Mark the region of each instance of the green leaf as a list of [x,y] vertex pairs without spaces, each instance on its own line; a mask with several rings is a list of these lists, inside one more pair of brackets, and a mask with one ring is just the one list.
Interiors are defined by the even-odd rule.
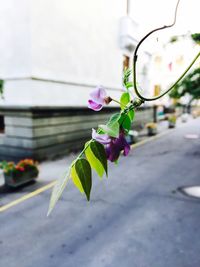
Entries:
[[135,111],[134,110],[130,110],[128,113],[128,115],[131,121],[133,121],[135,116]]
[[129,77],[131,74],[131,69],[127,68],[124,70],[124,76],[123,74],[124,78],[125,79],[129,78]]
[[79,190],[81,193],[85,193],[84,192],[80,179],[79,181],[79,178],[76,172],[75,165],[74,165],[71,170],[71,174],[72,180],[74,184]]
[[48,211],[47,216],[50,214],[55,206],[55,205],[60,197],[67,184],[67,183],[70,178],[71,166],[70,166],[69,170],[59,179],[57,180],[52,192],[50,202]]
[[104,173],[104,169],[102,165],[99,161],[95,156],[92,151],[90,147],[88,147],[85,151],[85,153],[86,157],[90,164],[92,168],[96,171],[98,175],[102,178],[102,177]]
[[118,137],[119,135],[119,123],[117,122],[115,123],[114,123],[111,125],[99,125],[100,130],[104,130],[102,131],[112,137]]
[[4,160],[5,161],[0,162],[0,168],[2,169],[6,169],[4,168],[8,167],[8,162]]
[[90,148],[95,158],[97,158],[104,170],[107,176],[107,159],[105,149],[103,145],[95,141],[90,143]]
[[114,137],[118,137],[119,135],[119,124],[118,122],[121,116],[121,114],[120,113],[117,113],[113,114],[106,125],[99,125],[100,128],[100,132],[102,129],[103,133],[107,133],[109,136]]
[[123,109],[125,105],[126,106],[130,101],[130,94],[127,92],[126,92],[122,94],[120,100],[122,110]]
[[107,125],[112,127],[113,124],[117,123],[121,116],[121,114],[120,113],[116,113],[112,115],[107,124]]
[[132,87],[133,87],[133,82],[127,82],[125,85],[126,88],[128,89]]
[[89,162],[85,159],[81,158],[83,159],[78,159],[75,164],[75,169],[78,177],[82,185],[82,187],[86,195],[88,202],[90,199],[90,194],[92,185],[91,168]]
[[128,132],[130,130],[131,126],[131,121],[129,117],[130,116],[126,116],[122,124],[122,127]]
[[131,122],[130,118],[127,114],[123,114],[121,117],[119,122],[122,127],[128,132],[130,130],[131,126]]
[[124,75],[125,77],[129,77],[131,73],[131,69],[127,68],[124,70]]
[[115,165],[118,165],[119,161],[119,159],[118,159],[114,161]]
[[128,83],[129,77],[130,76],[132,71],[130,71],[132,70],[128,68],[124,70],[123,79],[123,84],[126,85]]

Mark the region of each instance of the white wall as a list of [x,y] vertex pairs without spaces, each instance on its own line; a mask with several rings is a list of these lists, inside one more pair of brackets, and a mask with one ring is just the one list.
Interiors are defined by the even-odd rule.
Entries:
[[99,1],[89,0],[56,0],[32,0],[32,61],[33,67],[32,72],[33,76],[40,76],[48,78],[73,82],[91,84],[103,84],[110,87],[119,87],[121,82],[122,58],[122,54],[119,49],[118,40],[118,27],[119,19],[125,12],[125,1],[117,0],[103,0]]
[[[87,101],[90,93],[93,88],[85,86],[81,86],[70,84],[64,84],[41,81],[35,80],[26,79],[22,80],[14,80],[6,81],[5,85],[6,89],[4,94],[6,101],[0,100],[7,105],[11,105],[40,106],[54,106],[75,107],[73,106],[83,107],[87,105]],[[115,99],[119,98],[119,90],[113,90],[111,89],[106,91]]]
[[[0,63],[0,78],[5,79],[5,100],[0,102],[9,105],[38,105],[85,106],[90,91],[97,85],[101,84],[107,88],[111,88],[118,91],[121,89],[123,52],[120,48],[119,43],[119,24],[120,18],[126,14],[126,1],[116,0],[102,0],[98,1],[90,0],[17,0],[7,0],[2,2],[0,9],[1,20],[0,33],[4,40],[0,45],[0,56],[4,59]],[[37,81],[31,79],[32,76],[43,80]],[[57,82],[45,81],[45,79],[59,81]],[[109,94],[113,96],[114,91],[110,91]],[[13,78],[8,81],[7,78]],[[59,83],[60,80],[65,83]]]
[[30,55],[31,57],[30,48],[30,23],[29,0],[0,0],[0,78],[4,79],[8,78],[30,76]]

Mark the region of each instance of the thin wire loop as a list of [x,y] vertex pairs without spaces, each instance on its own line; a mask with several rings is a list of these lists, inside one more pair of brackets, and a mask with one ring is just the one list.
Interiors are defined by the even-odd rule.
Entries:
[[162,97],[167,94],[170,90],[172,90],[175,85],[182,79],[192,66],[198,58],[200,56],[200,52],[198,53],[191,63],[186,69],[181,76],[177,79],[175,83],[171,86],[164,92],[158,96],[151,98],[147,98],[141,95],[137,87],[136,73],[136,69],[137,55],[138,50],[141,45],[145,40],[147,38],[152,34],[157,31],[169,28],[174,26],[176,22],[177,14],[177,12],[180,0],[178,0],[176,6],[175,11],[174,20],[172,24],[157,28],[151,31],[142,38],[137,45],[134,52],[133,59],[133,84],[136,95],[141,99],[145,101],[153,101],[158,99]]

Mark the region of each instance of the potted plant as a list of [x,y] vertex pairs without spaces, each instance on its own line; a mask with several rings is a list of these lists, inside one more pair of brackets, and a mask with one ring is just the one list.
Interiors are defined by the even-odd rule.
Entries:
[[199,115],[200,117],[200,109],[198,110],[194,110],[192,113],[192,115],[194,119],[198,117]]
[[188,118],[188,114],[187,113],[183,113],[181,117],[181,121],[184,123],[187,122]]
[[195,33],[191,35],[192,38],[194,42],[196,42],[199,46],[200,44],[200,33]]
[[137,143],[139,136],[138,132],[134,130],[130,130],[127,136],[126,137],[126,141],[130,144]]
[[168,128],[175,128],[176,124],[176,122],[177,118],[175,114],[171,115],[168,117]]
[[36,178],[37,178],[39,172],[38,167],[38,163],[31,159],[25,159],[20,161],[16,164],[13,162],[8,162],[4,161],[0,163],[0,168],[3,169],[4,175],[5,185],[12,187],[17,187],[33,180]]
[[146,124],[147,132],[148,136],[152,136],[157,134],[157,124],[152,122]]

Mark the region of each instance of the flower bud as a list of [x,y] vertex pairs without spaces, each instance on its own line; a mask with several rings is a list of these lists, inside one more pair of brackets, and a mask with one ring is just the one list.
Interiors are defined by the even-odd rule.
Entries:
[[104,100],[107,105],[112,101],[112,98],[109,96],[108,96],[104,98]]

